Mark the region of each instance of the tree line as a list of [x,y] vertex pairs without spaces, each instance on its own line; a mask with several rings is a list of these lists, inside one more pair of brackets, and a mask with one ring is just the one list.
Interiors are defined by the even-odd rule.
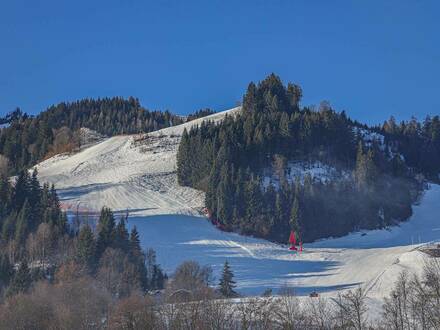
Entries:
[[190,121],[204,117],[217,113],[213,110],[208,108],[204,108],[196,111],[193,113],[188,115],[186,119],[186,121]]
[[129,234],[126,227],[126,216],[122,216],[117,223],[111,210],[107,208],[102,209],[94,231],[91,224],[84,223],[77,227],[71,225],[61,207],[55,188],[44,184],[41,188],[36,169],[30,176],[27,171],[21,171],[13,185],[5,174],[0,177],[0,224],[1,232],[0,247],[0,296],[11,296],[28,291],[34,282],[43,280],[52,283],[54,278],[72,277],[76,278],[89,277],[96,279],[115,297],[124,297],[135,291],[143,292],[163,288],[166,276],[157,263],[154,250],[143,251],[140,244],[139,234],[134,226]]
[[18,109],[0,119],[0,123],[7,125],[0,129],[0,154],[8,160],[11,172],[15,174],[20,170],[26,168],[51,155],[61,152],[74,150],[80,146],[79,129],[85,127],[107,136],[122,134],[131,134],[148,132],[178,124],[183,123],[183,119],[166,111],[149,111],[141,106],[138,99],[131,97],[127,99],[120,97],[93,99],[85,99],[69,103],[65,102],[50,107],[36,116],[29,116]]
[[[387,138],[384,145],[379,141],[365,141],[359,132],[370,128],[348,118],[345,112],[338,113],[325,101],[318,108],[300,107],[302,89],[291,82],[285,87],[278,76],[272,74],[258,84],[250,83],[243,100],[242,112],[234,117],[227,115],[221,123],[206,122],[183,133],[177,156],[177,172],[179,184],[206,191],[205,203],[212,220],[222,228],[286,243],[290,230],[296,231],[303,241],[311,241],[318,238],[343,235],[353,230],[379,228],[407,219],[412,213],[411,205],[421,188],[420,184],[415,178],[415,172]],[[292,161],[309,162],[318,161],[349,173],[345,178],[322,181],[309,175],[295,180],[287,180],[288,163]],[[278,178],[277,182],[264,186],[264,171],[271,168]]]
[[398,151],[402,154],[406,162],[409,166],[422,172],[430,179],[438,182],[439,178],[440,160],[440,118],[438,115],[434,116],[427,116],[422,123],[413,118],[409,121],[402,121],[398,124],[393,116],[383,124],[381,131],[384,135],[387,143],[395,146]]

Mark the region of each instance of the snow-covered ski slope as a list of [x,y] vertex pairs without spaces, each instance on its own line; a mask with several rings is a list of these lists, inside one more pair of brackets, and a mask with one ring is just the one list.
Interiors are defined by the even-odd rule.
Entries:
[[370,298],[380,299],[390,292],[399,273],[403,270],[415,273],[420,272],[424,263],[425,256],[412,241],[422,243],[440,239],[440,217],[438,212],[440,197],[440,185],[432,185],[423,197],[419,205],[414,206],[414,214],[409,221],[389,230],[368,231],[363,234],[355,233],[336,239],[329,239],[305,245],[304,251],[300,254],[294,253],[285,246],[268,242],[264,240],[219,231],[203,218],[173,215],[146,217],[133,217],[129,219],[129,227],[136,225],[141,234],[141,240],[144,247],[152,247],[156,250],[160,263],[169,274],[184,260],[193,260],[212,266],[217,277],[225,260],[229,261],[235,273],[239,291],[246,294],[261,294],[266,288],[276,289],[286,286],[295,287],[298,294],[306,294],[315,290],[323,294],[332,296],[339,290],[362,286]]
[[432,185],[422,198],[419,204],[414,206],[414,214],[409,221],[391,230],[370,231],[365,234],[355,233],[341,238],[325,240],[305,245],[305,251],[299,255],[293,253],[283,246],[262,240],[219,231],[202,217],[196,217],[203,206],[203,194],[193,189],[178,186],[176,179],[176,154],[182,131],[205,120],[219,121],[227,114],[235,114],[240,108],[236,108],[181,125],[142,135],[118,136],[109,138],[73,155],[59,155],[37,165],[40,180],[55,184],[65,207],[75,212],[77,207],[82,210],[97,211],[104,205],[116,210],[130,212],[129,226],[135,225],[139,228],[143,246],[155,248],[159,261],[167,272],[171,273],[182,261],[191,259],[213,266],[216,276],[226,259],[232,264],[239,290],[246,294],[259,294],[267,288],[276,289],[286,285],[295,287],[301,295],[314,290],[330,295],[341,289],[363,286],[371,298],[379,299],[388,294],[398,274],[403,270],[418,272],[423,268],[424,256],[414,244],[440,240],[440,186]]
[[176,155],[181,136],[185,128],[189,129],[205,120],[216,121],[223,119],[226,114],[233,115],[241,109],[235,108],[230,110],[218,113],[180,125],[160,130],[149,134],[116,136],[105,140],[75,154],[71,155],[59,155],[51,158],[37,165],[40,180],[55,184],[65,209],[73,211],[78,208],[83,211],[93,212],[100,210],[104,205],[115,210],[128,210],[131,215],[184,214],[198,215],[203,206],[203,194],[193,189],[179,186],[176,179]]

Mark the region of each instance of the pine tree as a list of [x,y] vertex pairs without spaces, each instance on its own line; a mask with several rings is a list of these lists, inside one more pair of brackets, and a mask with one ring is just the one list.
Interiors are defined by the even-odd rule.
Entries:
[[374,153],[372,149],[371,149],[365,154],[363,150],[362,142],[359,142],[356,161],[356,168],[355,173],[356,181],[358,188],[364,190],[372,187],[376,179],[377,171],[374,159]]
[[12,203],[13,204],[15,209],[20,210],[22,207],[25,201],[29,196],[29,175],[27,170],[22,170],[19,174],[16,181],[13,192],[13,196]]
[[189,144],[189,136],[187,131],[185,127],[182,135],[181,142],[180,142],[176,158],[177,168],[177,173],[178,183],[183,186],[187,186],[191,184],[191,174],[192,170],[189,164],[189,158],[191,157],[190,153]]
[[14,269],[12,264],[11,264],[7,255],[1,253],[0,258],[0,289],[7,286],[9,283],[14,273]]
[[243,106],[244,110],[252,113],[256,111],[258,111],[257,90],[256,86],[252,81],[248,86],[246,94],[244,95],[243,102]]
[[97,252],[98,258],[101,257],[107,247],[111,247],[114,242],[114,235],[115,221],[113,213],[109,208],[103,206],[100,216],[98,224]]
[[15,230],[15,225],[17,217],[17,213],[14,211],[9,214],[4,221],[2,227],[2,239],[7,242],[9,240],[14,238]]
[[232,297],[236,297],[238,294],[233,290],[236,286],[236,282],[233,280],[234,276],[232,270],[231,270],[228,262],[226,261],[224,265],[221,277],[219,283],[219,290],[221,294],[225,297],[229,298]]
[[233,196],[234,198],[233,190],[229,168],[227,163],[222,166],[220,177],[220,183],[217,190],[217,220],[221,221],[224,225],[232,225],[232,214]]
[[288,84],[286,93],[289,100],[290,106],[296,111],[300,110],[299,109],[299,104],[303,95],[301,87],[295,84],[289,83]]
[[164,285],[165,276],[162,270],[156,261],[156,252],[152,249],[148,249],[146,253],[146,261],[145,265],[146,267],[147,281],[147,285],[148,289],[162,289]]
[[26,260],[23,260],[20,265],[17,271],[12,279],[11,283],[7,291],[7,295],[10,296],[14,295],[18,293],[25,292],[30,288],[31,282],[31,276],[29,268]]
[[300,214],[300,210],[299,201],[297,197],[295,196],[290,215],[290,221],[289,221],[292,232],[293,231],[297,234],[299,234],[300,228],[299,224],[301,215]]
[[57,194],[56,191],[54,184],[52,184],[50,189],[49,196],[49,202],[51,207],[55,209],[60,209],[60,202]]
[[114,243],[114,247],[120,249],[125,252],[128,252],[129,248],[129,234],[126,228],[126,227],[125,223],[127,218],[123,216],[124,217],[121,217],[116,227],[115,232]]
[[359,141],[356,160],[356,165],[355,176],[357,185],[360,189],[364,187],[366,183],[366,163],[364,154],[363,150],[363,146],[361,141]]
[[15,231],[15,238],[17,242],[24,243],[27,237],[27,236],[29,229],[29,225],[31,214],[31,209],[28,200],[26,199],[21,210],[20,211],[17,217]]
[[129,244],[130,248],[129,253],[129,258],[135,267],[138,280],[141,284],[144,291],[150,289],[151,282],[149,281],[147,267],[145,263],[146,259],[145,255],[141,248],[139,235],[135,225],[130,234],[130,240]]
[[247,204],[246,215],[248,221],[252,221],[254,216],[261,214],[262,200],[260,184],[258,180],[253,177],[248,183],[246,189],[246,193],[245,191]]
[[10,204],[11,194],[11,187],[7,176],[5,175],[0,174],[0,230],[2,225],[4,217],[6,216],[11,206]]
[[29,202],[31,210],[30,225],[31,230],[35,230],[38,226],[39,222],[40,222],[42,217],[41,198],[42,198],[41,193],[42,195],[40,184],[37,177],[38,173],[35,168],[30,179],[29,186]]
[[136,226],[134,226],[130,234],[130,254],[133,258],[137,259],[143,255],[142,248],[141,248],[139,236]]
[[81,229],[78,236],[78,241],[76,254],[76,258],[79,263],[85,266],[90,270],[92,270],[96,264],[96,245],[92,230],[89,225],[84,225]]

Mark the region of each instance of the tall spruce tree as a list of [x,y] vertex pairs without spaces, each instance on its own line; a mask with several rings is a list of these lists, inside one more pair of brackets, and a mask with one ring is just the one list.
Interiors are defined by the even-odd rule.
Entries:
[[29,189],[30,191],[29,182],[29,175],[27,170],[22,170],[19,174],[16,180],[15,185],[13,190],[12,203],[16,209],[20,210],[22,207],[25,201],[29,196]]
[[143,252],[140,244],[139,234],[137,230],[136,226],[134,226],[130,234],[130,240],[129,244],[130,248],[130,254],[132,257],[132,258],[136,259],[140,258]]
[[98,258],[101,257],[107,247],[111,247],[114,242],[114,235],[115,221],[113,213],[109,208],[103,207],[101,210],[100,219],[99,217],[98,227],[97,250],[97,254]]
[[0,290],[5,287],[10,283],[10,281],[14,274],[14,270],[13,266],[9,260],[8,256],[5,254],[0,254]]
[[176,158],[177,168],[177,173],[178,183],[183,186],[187,186],[190,184],[191,172],[190,163],[189,165],[191,155],[190,154],[189,136],[186,127],[183,132],[181,140]]
[[5,175],[0,174],[0,228],[1,228],[4,218],[7,214],[11,207],[11,189],[9,181],[7,176]]
[[236,282],[233,280],[234,276],[234,275],[227,261],[225,261],[221,277],[219,283],[219,292],[225,297],[229,298],[238,296],[238,295],[234,290],[236,286]]
[[300,224],[299,226],[301,214],[299,202],[298,198],[295,196],[293,204],[291,209],[290,218],[290,224],[291,230],[295,232],[298,236],[300,232]]
[[42,193],[40,184],[37,177],[38,173],[36,168],[34,170],[31,177],[29,183],[29,202],[31,210],[30,221],[30,228],[32,231],[37,228],[42,219],[42,207],[41,203]]
[[32,211],[29,203],[27,199],[26,199],[17,217],[15,229],[15,238],[17,242],[24,243],[27,237],[30,228],[31,212]]
[[130,247],[129,236],[129,234],[126,228],[126,222],[127,218],[126,216],[122,216],[119,221],[116,227],[115,232],[114,243],[114,247],[120,249],[125,252],[128,252]]
[[151,282],[149,281],[147,267],[145,261],[146,261],[146,257],[141,247],[140,243],[139,234],[137,230],[136,226],[134,226],[130,234],[130,238],[129,247],[130,245],[129,256],[130,260],[135,267],[138,278],[141,284],[144,291],[150,289]]
[[78,236],[78,241],[76,254],[76,258],[78,263],[88,268],[89,270],[93,270],[96,265],[97,260],[96,257],[96,244],[92,230],[89,225],[84,225],[81,229]]

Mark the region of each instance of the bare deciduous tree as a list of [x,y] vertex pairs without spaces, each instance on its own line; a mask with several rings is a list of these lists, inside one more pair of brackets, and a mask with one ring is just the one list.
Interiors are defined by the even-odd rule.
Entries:
[[118,301],[111,311],[108,325],[109,329],[124,329],[141,330],[158,329],[160,324],[158,317],[154,310],[154,303],[150,299],[137,295],[133,295],[129,297]]
[[173,302],[180,301],[180,302],[194,300],[199,300],[204,298],[208,295],[212,296],[215,292],[208,286],[212,281],[212,269],[208,266],[202,266],[194,261],[186,261],[177,268],[173,277],[167,284],[166,291],[166,295],[169,300]]
[[350,327],[357,330],[361,330],[366,328],[366,314],[367,310],[365,302],[365,296],[363,291],[361,287],[353,291],[351,290],[343,294],[339,294],[336,300],[334,300],[337,306],[338,311],[337,312],[338,326],[343,328],[346,327]]
[[282,329],[295,329],[300,328],[304,325],[305,321],[305,314],[301,307],[299,300],[295,295],[294,289],[285,287],[280,292],[280,297],[276,301],[277,306],[276,315],[276,321]]

